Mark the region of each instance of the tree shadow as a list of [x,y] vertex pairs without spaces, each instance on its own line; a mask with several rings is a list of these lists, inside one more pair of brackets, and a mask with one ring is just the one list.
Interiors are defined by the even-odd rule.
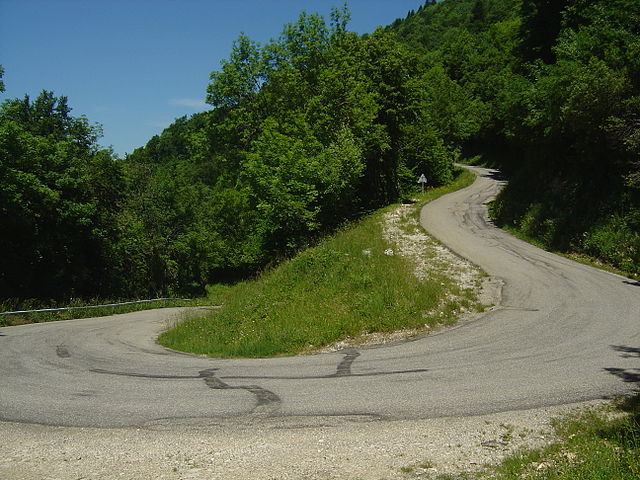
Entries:
[[480,174],[480,176],[493,179],[502,182],[506,182],[508,179],[501,171],[492,169]]
[[621,357],[624,358],[640,358],[640,348],[631,347],[625,346],[618,346],[614,345],[613,344],[612,349],[616,351],[621,352]]
[[634,369],[607,368],[604,369],[613,375],[614,375],[620,378],[623,382],[628,383],[640,383],[640,368]]
[[[615,368],[605,368],[606,371],[620,378],[624,383],[640,383],[640,368],[629,369]],[[640,358],[640,348],[631,347],[622,345],[613,345],[611,348],[619,353],[622,358]]]
[[[634,393],[619,400],[617,407],[621,410],[632,413],[635,420],[640,420],[640,368],[625,369],[619,368],[605,368],[606,371],[619,378],[626,383],[632,383],[638,385]],[[640,348],[633,347],[622,345],[612,345],[611,348],[620,353],[621,358],[635,358],[640,359]]]

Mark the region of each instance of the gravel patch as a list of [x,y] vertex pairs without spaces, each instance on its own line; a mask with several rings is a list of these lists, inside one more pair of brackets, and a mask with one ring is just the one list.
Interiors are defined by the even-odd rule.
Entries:
[[443,275],[455,281],[461,290],[476,290],[483,273],[478,267],[467,260],[455,254],[428,234],[419,224],[416,206],[412,204],[403,204],[384,214],[383,235],[387,241],[395,246],[394,252],[411,260],[414,265],[415,276],[420,280],[438,278]]
[[273,479],[362,480],[433,478],[445,473],[476,472],[523,447],[538,447],[554,441],[549,422],[551,418],[569,411],[574,405],[462,418],[447,418],[408,420],[383,420],[366,417],[299,418],[295,417],[252,419],[196,419],[167,423],[159,422],[139,428],[113,429],[75,428],[9,423],[0,423],[0,478],[8,480],[151,479],[230,479],[269,480]]

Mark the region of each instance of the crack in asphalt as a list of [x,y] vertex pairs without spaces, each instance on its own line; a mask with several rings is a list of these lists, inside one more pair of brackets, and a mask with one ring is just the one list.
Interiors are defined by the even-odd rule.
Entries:
[[534,312],[538,312],[541,310],[536,308],[523,307],[504,305],[500,305],[495,309],[505,310],[520,311]]
[[121,376],[141,378],[158,379],[182,380],[183,379],[199,379],[203,377],[200,375],[177,375],[157,374],[153,374],[130,372],[124,372],[114,371],[102,369],[90,369],[89,371],[93,373]]

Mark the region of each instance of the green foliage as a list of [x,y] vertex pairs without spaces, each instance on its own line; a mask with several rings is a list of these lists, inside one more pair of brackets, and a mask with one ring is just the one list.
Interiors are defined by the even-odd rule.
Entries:
[[[122,161],[126,185],[117,220],[121,239],[115,244],[118,269],[134,266],[124,282],[127,290],[156,295],[184,292],[194,294],[207,283],[246,274],[290,255],[349,220],[360,217],[369,210],[395,201],[413,188],[420,173],[427,173],[432,184],[443,185],[452,179],[452,163],[459,151],[449,139],[468,136],[473,124],[464,119],[469,98],[445,81],[433,87],[414,81],[419,70],[418,57],[389,33],[380,30],[365,38],[347,31],[349,12],[344,8],[334,10],[328,23],[319,15],[302,13],[296,22],[285,26],[279,38],[261,46],[242,34],[234,44],[229,58],[211,76],[207,100],[215,109],[188,119],[181,119]],[[421,114],[429,91],[435,99],[435,89],[445,90],[456,99],[455,118],[456,132],[442,133],[431,118]],[[414,141],[416,132],[425,132]]]
[[587,254],[604,261],[619,268],[623,271],[635,274],[640,274],[640,235],[638,231],[638,224],[640,217],[636,211],[635,218],[623,217],[617,213],[606,219],[602,219],[600,224],[595,225],[590,231],[584,233],[581,246]]
[[431,0],[390,26],[362,36],[348,31],[349,12],[346,8],[334,9],[328,22],[318,14],[304,12],[275,39],[261,46],[242,33],[218,71],[212,72],[206,98],[213,110],[180,119],[122,160],[96,145],[101,132],[84,118],[71,117],[66,98],[43,92],[34,102],[27,98],[4,101],[0,111],[0,218],[3,230],[13,232],[0,238],[0,248],[9,253],[1,260],[0,285],[3,295],[17,297],[68,298],[75,295],[116,297],[202,294],[207,283],[242,277],[289,256],[351,220],[410,195],[423,172],[432,186],[450,183],[455,159],[479,155],[512,176],[510,184],[493,207],[496,219],[552,248],[588,253],[633,273],[637,270],[640,198],[640,4],[634,0],[597,1]]
[[555,45],[562,26],[562,12],[570,2],[566,0],[522,0],[521,13],[522,20],[520,32],[520,43],[519,47],[520,59],[525,62],[531,62],[538,59],[548,64],[553,63],[554,59],[553,49]]
[[[13,297],[65,298],[74,295],[135,296],[196,295],[207,283],[240,277],[286,257],[368,211],[391,203],[413,188],[420,173],[427,173],[432,185],[443,185],[452,179],[452,163],[458,151],[455,141],[469,136],[478,126],[465,118],[476,104],[442,75],[437,81],[417,82],[420,58],[389,32],[379,30],[366,37],[347,31],[349,12],[345,7],[333,10],[329,23],[321,15],[302,12],[296,22],[284,26],[280,37],[262,46],[242,34],[232,46],[231,54],[211,76],[206,98],[214,110],[177,121],[122,160],[95,145],[100,132],[83,118],[70,117],[66,99],[45,91],[34,103],[27,99],[4,102],[2,118],[3,178],[3,223],[15,233],[0,246],[11,252],[23,249],[5,260],[7,292]],[[447,120],[421,113],[427,107],[447,111]],[[450,109],[438,96],[443,91],[456,102]],[[17,276],[21,265],[31,265]]]
[[259,89],[261,80],[262,68],[259,47],[256,43],[251,41],[246,35],[242,34],[234,43],[229,61],[222,61],[222,71],[211,73],[211,82],[207,90],[207,102],[216,107],[232,108],[238,106],[243,102],[251,100],[252,96],[256,94]]
[[638,247],[640,198],[637,186],[639,160],[637,115],[639,90],[636,59],[639,6],[632,2],[570,2],[562,15],[564,23],[557,36],[555,51],[556,60],[548,65],[534,63],[528,66],[528,82],[520,82],[520,91],[511,94],[511,106],[507,111],[510,136],[506,141],[520,157],[520,162],[509,161],[507,168],[515,173],[507,189],[498,200],[495,212],[498,221],[540,241],[547,247],[586,253],[632,274],[637,274],[640,251]]
[[0,261],[0,289],[5,297],[29,297],[52,298],[68,295],[97,295],[104,288],[109,288],[112,278],[109,272],[111,242],[114,232],[113,206],[119,196],[119,170],[109,151],[99,149],[94,143],[100,131],[83,118],[72,117],[65,97],[54,97],[52,92],[43,91],[34,102],[28,98],[5,101],[0,108],[0,223],[3,233],[0,237],[0,247],[5,254]]

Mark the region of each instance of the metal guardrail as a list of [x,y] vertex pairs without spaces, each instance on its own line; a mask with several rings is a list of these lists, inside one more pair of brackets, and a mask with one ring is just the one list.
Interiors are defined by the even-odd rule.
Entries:
[[64,311],[84,309],[91,309],[109,307],[114,307],[147,303],[173,301],[191,301],[191,299],[177,298],[160,298],[158,299],[154,299],[134,301],[99,305],[80,306],[70,307],[52,308],[32,310],[28,310],[4,312],[0,312],[0,315],[24,314],[29,313],[43,313]]

